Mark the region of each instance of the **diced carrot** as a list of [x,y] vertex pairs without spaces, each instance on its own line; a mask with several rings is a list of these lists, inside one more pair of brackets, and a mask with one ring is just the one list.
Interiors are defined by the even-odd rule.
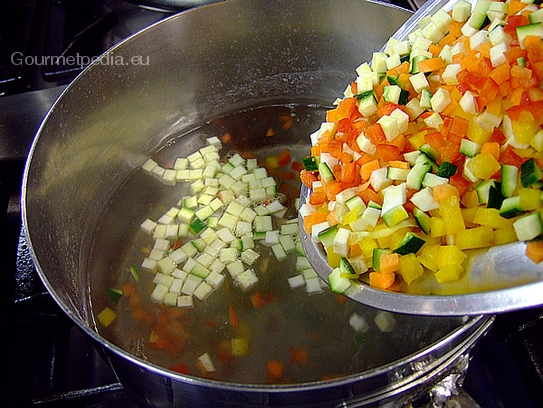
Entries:
[[189,374],[189,370],[187,365],[185,364],[177,364],[175,365],[170,367],[170,370],[178,373],[187,375]]
[[226,132],[228,133],[224,133],[221,137],[222,142],[226,144],[228,144],[231,140],[232,137],[230,133]]
[[505,63],[500,65],[499,65],[491,71],[490,76],[495,82],[499,85],[509,80],[511,73],[511,67],[509,64]]
[[304,217],[304,229],[306,233],[310,234],[313,226],[322,222],[326,221],[327,215],[327,213],[321,211],[317,211],[315,212],[310,214]]
[[509,145],[501,152],[501,154],[499,160],[500,164],[504,164],[511,165],[521,168],[520,167],[523,162],[522,158],[517,154],[515,152],[513,148]]
[[433,132],[431,133],[427,133],[424,137],[425,140],[427,144],[428,144],[435,149],[438,149],[444,146],[445,146],[445,139],[441,133],[439,132]]
[[291,363],[304,366],[308,364],[308,358],[309,360],[308,352],[307,348],[303,347],[296,347],[292,346],[290,347],[291,359]]
[[402,156],[400,149],[396,146],[388,144],[380,144],[376,146],[377,150],[377,154],[381,160],[388,162],[388,161],[395,160],[399,160],[403,157]]
[[323,191],[314,191],[310,194],[309,199],[309,204],[314,205],[319,205],[324,203],[326,199],[326,193]]
[[327,198],[331,201],[335,201],[335,198],[337,194],[343,190],[343,188],[341,182],[336,180],[334,180],[327,183],[326,182],[325,189],[327,194]]
[[410,169],[411,167],[409,163],[405,161],[397,160],[392,160],[394,161],[389,161],[389,166],[396,168],[403,169]]
[[345,98],[338,104],[336,118],[335,122],[337,123],[344,119],[349,119],[353,113],[357,108],[356,104],[357,100],[356,98]]
[[370,282],[370,286],[380,289],[386,290],[394,284],[395,278],[395,274],[391,272],[387,273],[377,272],[370,272],[369,276]]
[[496,142],[486,142],[482,144],[480,153],[488,153],[492,155],[496,160],[499,160],[500,154],[500,144]]
[[420,72],[424,72],[424,73],[437,71],[445,68],[445,63],[443,59],[439,57],[433,57],[435,58],[431,58],[424,60],[418,62],[418,67]]
[[364,133],[367,138],[375,145],[376,145],[386,140],[386,136],[380,124],[378,123],[374,123],[365,129]]
[[376,159],[364,164],[360,167],[360,174],[363,181],[368,181],[373,171],[379,169],[380,165],[379,160]]
[[300,178],[302,183],[308,187],[311,188],[314,181],[318,181],[318,177],[312,173],[304,169],[300,171]]
[[268,360],[267,365],[267,373],[268,379],[274,381],[281,380],[283,377],[283,363],[277,360]]
[[399,260],[399,254],[395,253],[382,253],[380,256],[380,272],[385,274],[388,273],[392,273],[399,270],[400,265]]
[[471,185],[471,183],[462,176],[462,174],[457,173],[450,178],[449,183],[457,189],[459,193],[460,197],[464,196],[469,189]]
[[279,166],[284,166],[290,163],[291,161],[291,157],[290,150],[287,148],[280,152],[280,153],[278,156],[278,160]]
[[432,190],[432,194],[435,201],[440,202],[444,199],[449,197],[452,196],[460,197],[460,194],[457,188],[451,184],[445,183],[446,184],[442,184],[434,186]]
[[263,307],[266,303],[263,296],[261,292],[256,292],[250,296],[250,299],[252,304],[255,309],[259,309]]
[[360,196],[366,205],[371,201],[372,201],[380,205],[384,202],[380,195],[370,188],[359,188],[356,193],[359,197]]
[[342,182],[351,184],[355,182],[357,174],[357,166],[355,163],[351,162],[349,163],[345,163],[343,167],[342,168],[341,176]]
[[229,322],[232,327],[237,328],[239,327],[239,320],[232,304],[230,304],[229,307]]

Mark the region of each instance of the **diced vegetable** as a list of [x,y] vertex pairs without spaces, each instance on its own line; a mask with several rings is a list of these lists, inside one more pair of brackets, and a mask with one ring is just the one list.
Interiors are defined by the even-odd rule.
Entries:
[[[529,241],[543,234],[541,215],[543,191],[543,92],[540,88],[543,78],[543,10],[537,2],[526,1],[502,2],[479,0],[473,6],[465,0],[458,0],[449,11],[441,9],[426,18],[406,40],[390,39],[384,50],[374,53],[371,66],[366,63],[357,68],[357,77],[335,109],[349,113],[336,120],[336,115],[328,115],[326,123],[311,138],[312,150],[301,178],[310,180],[312,214],[304,214],[304,229],[322,246],[333,271],[328,280],[333,290],[340,294],[363,281],[383,290],[403,290],[429,270],[439,283],[457,280],[466,269],[464,251],[519,241]],[[370,267],[351,276],[342,265],[352,264],[361,253]],[[348,171],[355,174],[354,178],[341,177]],[[339,129],[352,128],[350,136]],[[355,104],[359,109],[347,109]]]

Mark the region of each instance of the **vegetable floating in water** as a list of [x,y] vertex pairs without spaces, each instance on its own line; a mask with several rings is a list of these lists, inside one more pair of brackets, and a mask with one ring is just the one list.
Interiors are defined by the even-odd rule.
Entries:
[[[465,271],[467,251],[520,241],[530,241],[542,235],[543,96],[543,11],[538,5],[516,0],[506,2],[479,0],[475,5],[459,0],[450,12],[441,9],[419,21],[419,27],[403,41],[391,38],[383,51],[373,53],[371,64],[364,63],[356,69],[357,77],[347,88],[318,130],[311,135],[311,155],[304,159],[300,177],[311,193],[300,210],[306,232],[323,246],[332,272],[328,278],[332,291],[343,293],[362,281],[384,290],[399,291],[418,279],[427,279],[430,272],[439,284],[457,281]],[[528,244],[527,255],[535,262],[541,262],[540,245]]]

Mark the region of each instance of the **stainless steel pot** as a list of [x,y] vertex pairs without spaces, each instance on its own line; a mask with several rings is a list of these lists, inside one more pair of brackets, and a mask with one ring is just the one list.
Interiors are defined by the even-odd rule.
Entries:
[[[357,0],[230,0],[177,15],[145,30],[110,50],[71,84],[49,112],[33,144],[25,172],[23,191],[23,221],[38,273],[59,305],[79,326],[101,346],[126,389],[141,406],[332,406],[345,402],[346,406],[371,406],[406,400],[426,390],[430,386],[462,375],[471,348],[489,327],[492,317],[471,317],[438,339],[397,360],[357,374],[331,380],[289,385],[261,385],[226,383],[176,374],[135,356],[97,334],[91,307],[90,283],[100,279],[90,273],[105,275],[110,272],[89,264],[97,229],[113,197],[148,157],[173,138],[234,110],[276,103],[329,105],[353,78],[354,67],[368,59],[409,16],[408,12],[393,7]],[[126,225],[137,225],[144,210],[136,205],[129,208],[119,222],[111,225],[111,248]],[[406,333],[411,342],[418,342],[416,333]],[[432,324],[429,318],[421,318],[419,326]],[[418,318],[398,315],[398,319]],[[113,255],[110,248],[104,259]]]

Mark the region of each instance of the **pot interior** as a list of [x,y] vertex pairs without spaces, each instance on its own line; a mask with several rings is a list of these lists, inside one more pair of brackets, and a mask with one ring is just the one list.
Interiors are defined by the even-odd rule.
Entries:
[[[108,288],[121,288],[128,283],[135,286],[142,299],[142,307],[155,319],[145,319],[135,313],[125,297],[115,307],[119,314],[116,322],[105,329],[97,322],[96,328],[102,336],[127,351],[163,368],[185,367],[190,375],[202,375],[196,363],[200,355],[208,352],[217,369],[210,377],[219,381],[246,384],[267,384],[270,380],[267,376],[267,362],[282,361],[285,371],[284,378],[277,382],[293,384],[353,375],[387,365],[415,353],[439,340],[464,323],[464,318],[419,317],[381,312],[334,294],[325,286],[317,293],[308,293],[304,287],[290,289],[287,279],[299,274],[296,265],[298,255],[292,252],[285,261],[278,262],[271,249],[257,241],[255,245],[260,257],[252,267],[259,278],[257,286],[246,292],[235,285],[228,273],[225,285],[203,301],[195,300],[194,309],[185,311],[168,309],[150,302],[154,274],[139,267],[153,244],[152,238],[138,229],[146,217],[155,220],[168,209],[177,205],[182,198],[190,195],[187,182],[174,187],[167,186],[142,171],[136,171],[116,193],[98,227],[88,263],[91,309],[95,315],[107,306],[114,307],[107,295]],[[206,138],[230,134],[233,139],[220,150],[224,161],[233,151],[256,157],[263,166],[269,157],[275,157],[288,148],[294,162],[300,162],[308,153],[307,135],[324,119],[325,107],[297,105],[256,106],[218,118],[201,127],[173,139],[151,157],[165,167],[171,168],[177,157],[186,157],[205,144]],[[279,190],[285,193],[285,204],[290,208],[285,217],[297,219],[293,201],[299,194],[299,182],[288,164],[275,170]],[[150,340],[159,328],[158,317],[176,313],[169,322],[172,343],[159,350]],[[241,356],[231,356],[231,347],[236,338],[248,342],[249,351]],[[349,319],[355,314],[365,319],[369,327],[358,333],[350,326]],[[253,306],[251,297],[255,292],[273,300],[258,309]],[[377,316],[390,319],[394,326],[383,332],[375,322]],[[229,318],[229,306],[235,310],[240,322],[240,327],[233,327]],[[135,283],[129,267],[136,267],[141,279]],[[295,360],[297,353],[307,353],[308,362]],[[283,126],[288,117],[293,121],[286,131]],[[274,129],[274,137],[265,136],[269,129]]]
[[[149,237],[138,233],[141,222],[171,207],[186,192],[161,184],[138,169],[150,156],[167,168],[177,156],[190,154],[203,145],[207,137],[231,133],[232,141],[221,153],[225,156],[229,150],[250,151],[262,159],[288,148],[297,162],[309,151],[309,135],[323,121],[325,110],[354,78],[355,66],[368,59],[410,15],[399,9],[365,1],[231,0],[185,12],[154,26],[115,47],[71,84],[49,113],[34,142],[25,173],[23,193],[23,218],[38,273],[59,304],[87,333],[121,355],[135,355],[142,362],[166,369],[181,363],[189,365],[189,372],[195,376],[194,357],[208,351],[216,359],[222,343],[239,334],[224,323],[231,303],[243,320],[243,334],[250,337],[250,353],[221,366],[215,374],[218,381],[247,384],[267,382],[264,366],[267,360],[280,360],[290,365],[284,383],[304,383],[369,371],[398,361],[463,329],[464,318],[440,318],[394,315],[394,331],[381,334],[372,321],[379,311],[352,302],[339,300],[327,290],[310,296],[303,290],[291,290],[285,280],[294,273],[294,255],[279,265],[265,248],[257,266],[263,277],[258,291],[271,294],[278,299],[255,311],[248,294],[231,287],[202,302],[188,316],[178,315],[175,328],[186,338],[175,353],[146,347],[152,327],[136,322],[124,298],[117,304],[118,319],[105,330],[95,324],[95,316],[105,305],[112,306],[107,296],[107,288],[120,288],[131,279],[126,267],[141,265],[143,247],[150,247]],[[145,307],[157,316],[160,307],[148,301],[150,276],[143,273],[138,285]],[[356,333],[347,323],[353,312],[365,317],[371,329],[366,333]],[[307,347],[309,358],[307,365],[291,365],[292,350]],[[293,119],[289,130],[277,125],[284,115]],[[117,64],[137,55],[140,63]],[[275,128],[275,137],[264,136],[269,127]]]

